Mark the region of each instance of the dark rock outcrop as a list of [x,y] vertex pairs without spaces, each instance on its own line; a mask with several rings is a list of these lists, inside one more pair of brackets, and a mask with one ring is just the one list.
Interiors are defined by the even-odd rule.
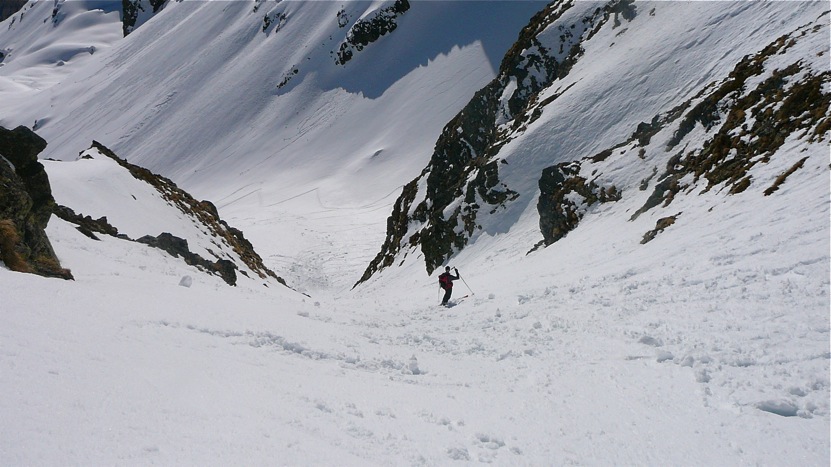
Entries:
[[587,180],[585,176],[581,176],[581,162],[564,163],[545,169],[539,181],[540,195],[538,203],[538,210],[540,217],[540,229],[544,238],[542,243],[536,246],[549,245],[564,237],[567,233],[576,228],[586,209],[596,203],[602,203],[620,200],[621,194],[615,186],[600,186],[593,180]]
[[[361,51],[366,46],[376,41],[381,37],[397,29],[397,18],[411,8],[408,0],[396,0],[392,6],[381,9],[371,18],[357,21],[348,32],[345,40],[340,46],[337,52],[336,64],[343,65],[353,58],[355,52]],[[346,17],[344,13],[338,15],[338,23],[342,28],[346,23]]]
[[38,161],[37,156],[46,146],[47,142],[27,128],[21,126],[13,130],[0,127],[0,154],[3,158],[0,162],[0,253],[6,266],[15,271],[28,272],[50,277],[72,278],[70,271],[61,267],[45,231],[46,227],[55,208],[55,203],[47,175],[42,164]]
[[182,257],[187,264],[199,267],[212,273],[218,274],[224,281],[230,285],[236,285],[236,266],[230,261],[225,259],[221,259],[211,262],[189,250],[187,240],[165,232],[155,237],[148,235],[142,237],[136,240],[137,242],[149,245],[164,251],[175,257]]
[[655,229],[651,230],[644,234],[641,244],[645,244],[653,240],[658,234],[662,232],[666,229],[674,224],[681,213],[671,216],[661,218],[657,220]]
[[122,0],[122,21],[123,33],[125,37],[136,29],[140,12],[146,12],[154,14],[158,12],[164,5],[167,0]]
[[75,224],[77,229],[82,233],[88,237],[95,240],[100,240],[94,233],[98,233],[128,239],[127,235],[119,234],[117,229],[108,222],[106,216],[101,217],[98,219],[94,219],[90,216],[85,216],[78,214],[71,208],[61,205],[57,205],[54,213],[57,217],[70,223]]

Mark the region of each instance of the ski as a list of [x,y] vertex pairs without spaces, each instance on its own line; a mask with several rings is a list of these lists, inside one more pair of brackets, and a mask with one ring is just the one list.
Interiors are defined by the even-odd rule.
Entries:
[[451,300],[446,304],[441,304],[438,306],[442,306],[447,308],[451,308],[457,305],[462,301],[470,296],[469,294]]

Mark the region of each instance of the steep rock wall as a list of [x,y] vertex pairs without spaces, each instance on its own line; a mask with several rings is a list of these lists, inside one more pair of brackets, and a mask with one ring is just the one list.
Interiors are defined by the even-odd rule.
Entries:
[[0,127],[0,190],[0,258],[11,270],[33,273],[45,276],[72,279],[70,271],[61,267],[60,263],[45,232],[46,227],[55,208],[55,203],[47,175],[42,164],[38,161],[37,156],[46,146],[47,142],[26,127],[20,127],[10,130]]

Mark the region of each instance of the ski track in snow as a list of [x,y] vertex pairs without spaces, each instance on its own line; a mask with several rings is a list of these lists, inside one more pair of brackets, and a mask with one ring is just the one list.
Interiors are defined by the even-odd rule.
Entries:
[[[53,283],[44,294],[11,296],[0,338],[0,389],[33,388],[0,403],[0,413],[21,423],[3,430],[2,459],[9,463],[54,464],[57,452],[78,463],[231,463],[242,458],[265,463],[274,456],[289,464],[441,464],[460,461],[506,464],[688,464],[756,463],[785,464],[796,456],[815,466],[828,458],[828,320],[798,311],[827,307],[828,281],[816,273],[827,265],[827,256],[774,264],[760,259],[776,253],[777,239],[762,237],[747,247],[756,253],[712,251],[708,264],[678,263],[673,276],[649,269],[649,262],[586,267],[579,276],[542,270],[534,280],[506,279],[497,268],[461,268],[469,284],[480,291],[451,308],[438,307],[433,281],[407,289],[402,282],[377,283],[349,293],[317,293],[310,298],[275,289],[232,289],[153,249],[113,239],[91,242],[62,221],[52,220],[49,234],[63,260],[75,265],[76,283]],[[30,291],[26,278],[0,269],[5,284]],[[197,278],[189,289],[175,285],[185,273]],[[457,283],[455,296],[466,294],[464,283]],[[569,258],[559,257],[566,270]]]

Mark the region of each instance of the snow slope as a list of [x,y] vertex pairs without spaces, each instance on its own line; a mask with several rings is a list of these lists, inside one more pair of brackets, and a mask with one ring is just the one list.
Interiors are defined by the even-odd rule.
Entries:
[[[332,54],[357,20],[372,16],[385,2],[214,2],[173,2],[123,40],[109,42],[110,48],[90,58],[94,63],[65,61],[77,73],[55,85],[52,79],[32,82],[28,65],[20,72],[14,64],[30,60],[23,44],[0,69],[0,79],[7,83],[0,126],[37,125],[38,131],[51,144],[41,157],[71,160],[95,138],[128,160],[168,177],[199,198],[213,200],[224,216],[234,219],[238,203],[259,205],[263,214],[247,222],[269,225],[308,214],[304,206],[287,200],[309,193],[320,198],[321,209],[332,206],[364,212],[360,236],[380,240],[388,206],[404,181],[416,175],[426,162],[441,128],[481,86],[494,77],[499,60],[541,2],[418,2],[399,18],[399,28],[359,52],[347,65],[336,65]],[[37,2],[26,14],[27,22],[0,29],[0,44],[29,43],[20,31],[42,38],[44,31],[68,37],[77,33],[112,40],[107,36],[62,22],[57,28],[39,20],[52,14],[45,2]],[[290,239],[274,251],[274,259],[307,255],[313,247]],[[278,230],[252,228],[250,235],[256,243],[268,244],[288,234]],[[283,25],[263,29],[263,18],[287,15]],[[121,27],[117,16],[98,15],[109,20],[105,25],[113,35]],[[364,267],[369,251],[352,263],[353,277]],[[63,40],[47,36],[52,47],[64,47]],[[312,229],[326,236],[325,227],[310,220]],[[349,20],[345,28],[337,22],[342,9]],[[335,265],[326,275],[339,275],[341,268]],[[278,87],[290,75],[289,85]]]
[[[774,270],[765,265],[771,257],[793,257],[773,234],[747,244],[744,250],[713,250],[705,263],[688,260],[699,240],[661,246],[665,268],[654,267],[654,251],[621,262],[607,259],[621,244],[611,244],[587,257],[585,246],[572,241],[572,254],[539,255],[519,264],[486,263],[490,268],[462,267],[462,274],[477,293],[450,309],[436,308],[433,281],[412,286],[403,280],[349,294],[308,299],[275,289],[230,288],[210,276],[198,276],[190,289],[177,286],[184,265],[148,248],[130,247],[115,239],[92,242],[61,221],[53,220],[48,231],[64,264],[73,265],[74,284],[0,271],[4,292],[2,355],[3,420],[0,455],[7,464],[272,464],[334,465],[445,464],[460,460],[516,465],[561,464],[712,464],[823,465],[828,459],[828,322],[821,310],[828,306],[823,261],[788,260]],[[697,234],[705,238],[725,234],[705,223]],[[725,220],[722,229],[748,222],[741,217]],[[605,236],[599,225],[583,241]],[[732,262],[732,274],[717,266]],[[512,248],[507,240],[493,248]],[[468,292],[460,282],[456,295]],[[742,238],[759,235],[750,229]]]
[[[678,197],[695,196],[712,188],[713,172],[733,172],[737,180],[713,182],[724,195],[735,193],[733,184],[742,177],[727,161],[747,157],[749,166],[762,159],[767,171],[785,173],[799,160],[792,150],[815,153],[808,176],[824,178],[822,154],[827,148],[829,74],[827,68],[827,12],[820,4],[736,4],[684,3],[630,4],[630,14],[600,9],[597,3],[566,3],[547,9],[531,30],[539,29],[511,52],[517,67],[505,69],[444,129],[427,168],[406,186],[397,201],[384,245],[363,278],[382,268],[408,260],[425,265],[428,274],[480,238],[508,233],[531,250],[539,243],[528,234],[543,229],[544,172],[574,161],[593,159],[580,178],[600,189],[623,193],[623,207],[611,210],[620,222],[638,221],[644,233],[660,218],[676,214],[665,209],[641,209],[656,195],[665,208],[674,198],[660,193],[676,166],[686,167],[691,180],[676,182],[684,188]],[[806,96],[790,96],[800,80],[816,80],[816,105],[802,112],[821,116],[805,128],[790,128],[778,120],[755,115],[759,108],[790,109],[786,101],[805,101]],[[773,124],[783,139],[802,139],[801,145],[755,149],[757,139],[765,142]],[[733,148],[732,155],[707,157],[719,140],[741,137],[747,148]],[[572,191],[571,205],[583,205],[574,217],[582,217],[592,202]],[[769,96],[751,107],[734,110],[757,94]],[[803,118],[799,109],[781,118],[793,122]],[[695,154],[712,166],[691,168]],[[781,197],[769,202],[788,206],[798,199]],[[749,61],[762,69],[745,78]],[[740,119],[744,121],[719,133],[721,127]],[[752,183],[772,183],[773,178],[765,177]],[[781,98],[767,89],[778,86]],[[745,183],[757,178],[749,171]]]
[[[73,0],[59,2],[33,1],[28,3],[17,13],[3,23],[0,51],[4,56],[0,70],[0,91],[4,96],[5,106],[11,103],[33,99],[40,92],[62,83],[75,70],[85,66],[93,60],[94,53],[106,50],[121,37],[119,17],[120,2],[111,0]],[[45,115],[30,116],[28,120],[13,125],[24,124],[30,126]]]
[[[120,159],[107,148],[95,143],[92,147],[82,152],[76,161],[45,161],[53,193],[66,206],[82,207],[80,213],[69,207],[77,217],[103,220],[107,228],[91,226],[89,236],[99,239],[94,231],[129,241],[156,244],[159,248],[173,250],[171,254],[194,266],[201,265],[207,273],[221,274],[230,285],[236,285],[239,276],[266,286],[283,283],[275,274],[262,264],[262,260],[239,232],[220,218],[211,204],[196,200],[169,181],[150,173],[142,172]],[[83,225],[75,216],[65,216],[58,214],[60,218]],[[171,236],[165,245],[158,244],[162,236]]]
[[[336,22],[342,7],[353,24],[392,2],[261,2],[173,2],[123,40],[101,38],[97,51],[49,68],[45,63],[17,67],[9,57],[0,70],[0,126],[40,122],[38,132],[50,142],[45,156],[70,161],[97,138],[128,159],[169,177],[199,197],[215,201],[223,217],[244,230],[272,269],[303,293],[247,281],[233,287],[153,248],[108,237],[95,243],[56,217],[47,229],[59,258],[77,279],[70,283],[0,270],[0,463],[10,465],[173,465],[445,465],[460,462],[505,465],[829,465],[829,189],[827,140],[810,145],[793,137],[780,150],[809,158],[771,197],[762,193],[781,172],[780,165],[760,165],[752,172],[757,183],[737,197],[716,190],[676,199],[666,209],[682,216],[649,244],[639,243],[656,218],[626,221],[643,203],[639,197],[593,206],[578,228],[556,243],[527,255],[541,237],[533,198],[499,219],[451,260],[463,275],[454,288],[455,307],[439,309],[435,277],[428,277],[416,254],[353,290],[352,286],[383,241],[386,218],[401,186],[421,172],[443,127],[496,72],[502,55],[538,5],[509,3],[417,2],[399,18],[398,29],[362,51],[344,66],[334,66],[330,53],[347,34]],[[587,57],[569,74],[576,91],[543,112],[540,121],[504,149],[534,168],[594,154],[629,137],[636,126],[712,81],[721,80],[747,51],[746,32],[762,43],[828,9],[827,5],[798,2],[791,10],[767,3],[654,3],[625,32],[604,30]],[[87,214],[111,215],[126,198],[110,176],[99,177],[92,196],[77,162],[46,162],[57,200]],[[638,182],[651,167],[633,167],[611,157],[609,176]],[[137,213],[118,222],[137,229],[163,219],[150,211],[142,223]],[[524,178],[517,168],[510,184],[534,190],[538,172]],[[263,16],[288,17],[281,27],[262,32]],[[0,48],[19,36],[1,23]],[[104,13],[96,13],[113,35],[121,27]],[[30,8],[46,20],[51,12],[40,1]],[[804,60],[827,65],[828,51]],[[672,136],[669,128],[654,137],[656,145]],[[194,278],[191,287],[179,286],[183,275]]]

